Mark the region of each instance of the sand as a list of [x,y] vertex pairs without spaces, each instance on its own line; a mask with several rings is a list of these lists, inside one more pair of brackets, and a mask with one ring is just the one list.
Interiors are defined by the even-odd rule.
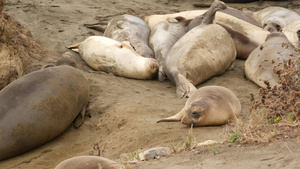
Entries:
[[[143,150],[158,146],[170,146],[170,142],[175,143],[182,142],[188,136],[189,127],[178,122],[170,123],[155,123],[159,119],[175,114],[183,108],[186,99],[175,98],[175,86],[168,82],[159,82],[155,80],[137,80],[118,77],[102,72],[94,71],[76,54],[79,64],[79,68],[90,81],[91,88],[89,112],[92,117],[86,119],[83,125],[76,130],[72,125],[62,134],[53,140],[33,150],[18,156],[0,162],[0,169],[12,168],[33,169],[31,168],[48,169],[53,168],[64,159],[80,155],[89,155],[93,150],[94,143],[98,143],[101,151],[101,156],[117,161],[122,162],[124,154]],[[171,13],[195,9],[191,0],[183,1],[135,0],[131,1],[113,0],[92,0],[88,1],[76,0],[9,0],[3,10],[18,19],[25,27],[29,29],[34,37],[42,42],[44,46],[51,54],[51,59],[55,60],[61,54],[69,50],[64,47],[79,42],[92,35],[102,35],[101,32],[86,28],[83,24],[102,21],[106,22],[115,16],[122,14],[131,14],[141,17],[145,15]],[[212,150],[204,153],[196,153],[192,151],[185,151],[155,160],[128,165],[127,168],[247,168],[296,168],[300,166],[300,137],[292,139],[287,139],[264,145],[241,145],[224,143],[218,148],[219,154],[214,154]],[[250,93],[256,94],[259,87],[244,78],[244,60],[237,60],[235,69],[213,78],[198,86],[219,85],[229,88],[238,96],[242,105],[242,112],[240,118],[247,116],[251,110]],[[199,127],[193,129],[193,136],[198,143],[209,139],[220,141],[226,140],[225,127],[218,126],[214,127]],[[257,2],[246,4],[230,4],[228,5],[240,9],[246,7],[251,10],[258,10],[271,5],[277,5],[286,6],[287,2],[264,2],[260,7]],[[293,6],[288,5],[288,7],[300,13],[299,3]]]

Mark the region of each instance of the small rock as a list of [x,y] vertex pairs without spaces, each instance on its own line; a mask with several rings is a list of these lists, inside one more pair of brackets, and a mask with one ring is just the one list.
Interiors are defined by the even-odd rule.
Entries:
[[198,143],[197,146],[198,147],[210,145],[218,144],[219,142],[212,140],[208,140],[201,143]]
[[170,149],[167,147],[155,147],[157,148],[152,148],[143,152],[139,154],[139,157],[141,161],[147,160],[156,159],[161,156],[163,157],[169,155],[170,153]]

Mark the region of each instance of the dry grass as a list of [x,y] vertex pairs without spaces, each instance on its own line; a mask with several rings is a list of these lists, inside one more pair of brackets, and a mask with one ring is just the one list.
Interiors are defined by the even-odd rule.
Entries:
[[258,94],[258,98],[255,99],[254,94],[250,93],[252,104],[252,110],[248,117],[234,124],[229,125],[225,130],[229,133],[228,140],[229,142],[248,143],[265,143],[273,141],[277,139],[284,139],[298,137],[300,136],[300,56],[294,62],[290,60],[283,63],[282,68],[274,67],[274,72],[278,75],[279,79],[278,81],[279,85],[272,87],[266,81],[267,87],[266,89],[259,89]]

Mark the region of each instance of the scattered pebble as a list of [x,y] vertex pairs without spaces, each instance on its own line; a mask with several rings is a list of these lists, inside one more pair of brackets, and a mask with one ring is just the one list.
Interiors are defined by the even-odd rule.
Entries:
[[148,160],[146,161],[153,159],[157,159],[162,156],[162,157],[166,156],[170,154],[170,149],[167,147],[154,147],[156,148],[152,148],[141,153],[139,155],[140,160],[143,161]]

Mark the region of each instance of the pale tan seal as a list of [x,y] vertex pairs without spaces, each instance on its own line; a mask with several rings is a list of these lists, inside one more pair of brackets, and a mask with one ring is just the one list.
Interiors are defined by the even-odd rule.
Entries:
[[196,89],[195,85],[197,85],[212,77],[224,73],[235,60],[236,58],[236,51],[234,43],[230,35],[222,26],[215,24],[211,24],[214,15],[217,10],[221,9],[218,3],[213,6],[204,18],[205,23],[192,29],[179,39],[171,48],[164,60],[164,71],[168,77],[176,86],[176,97],[189,97]]
[[202,126],[221,125],[225,124],[229,122],[237,122],[237,115],[239,115],[241,111],[241,105],[239,100],[235,94],[230,90],[224,87],[218,86],[206,86],[200,88],[190,96],[186,102],[184,108],[180,112],[175,115],[158,121],[159,122],[165,122],[180,121],[184,124],[189,125],[193,124],[193,126]]
[[278,85],[278,77],[276,73],[275,74],[274,69],[283,68],[284,61],[293,60],[297,57],[296,49],[292,43],[290,43],[286,36],[281,32],[275,32],[270,34],[269,34],[264,43],[253,51],[245,62],[245,72],[246,78],[252,81],[262,88],[267,88],[266,82],[268,82],[271,86]]
[[116,162],[106,158],[97,156],[76,156],[78,157],[73,157],[65,160],[58,164],[54,169],[123,169],[124,167]]
[[255,12],[247,11],[245,12],[250,15],[260,23],[262,23],[261,24],[265,30],[272,32],[278,32],[282,30],[285,26],[295,21],[300,20],[300,15],[297,13],[291,10],[281,7],[277,7],[273,6],[275,7],[268,7],[261,10]]
[[182,17],[177,17],[175,18],[170,18],[166,21],[162,21],[156,25],[154,27],[151,31],[150,37],[149,40],[149,44],[155,54],[155,58],[158,62],[159,66],[158,79],[159,81],[163,81],[167,78],[163,70],[163,61],[170,49],[187,31],[187,27],[189,23],[192,20],[188,20]]
[[300,20],[296,20],[298,21],[295,21],[285,26],[282,30],[282,31],[287,37],[291,43],[293,43],[294,46],[298,48],[300,47]]
[[119,41],[119,42],[128,41],[129,41],[139,55],[149,58],[154,58],[154,55],[148,44],[150,32],[150,29],[146,22],[140,18],[132,15],[126,14],[118,16],[117,16],[112,19],[108,24],[106,27],[102,25],[96,24],[85,24],[85,26],[99,30],[105,30],[103,36],[106,37]]
[[143,57],[137,53],[129,43],[130,42],[120,42],[113,39],[101,36],[91,36],[86,39],[82,42],[78,44],[67,47],[75,51],[79,52],[80,55],[87,64],[94,69],[114,74],[114,75],[119,76],[136,79],[152,79],[157,76],[158,64],[156,60],[152,58]]
[[[219,12],[217,12],[215,17],[215,21],[214,22],[224,25],[241,33],[245,35],[257,43],[260,44],[264,43],[266,37],[270,32],[267,31],[259,27],[242,20],[231,15],[225,13]],[[180,16],[184,17],[187,19],[193,19],[205,13],[208,10],[193,10],[191,11],[186,11],[178,13],[161,15],[155,15],[145,16],[144,19],[148,24],[151,29],[153,29],[154,25],[155,25],[160,22],[168,19],[168,18]]]

